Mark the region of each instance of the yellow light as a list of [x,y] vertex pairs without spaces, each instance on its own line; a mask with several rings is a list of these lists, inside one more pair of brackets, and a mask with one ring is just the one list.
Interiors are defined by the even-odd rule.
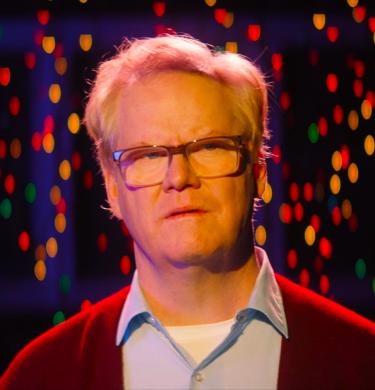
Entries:
[[326,22],[326,18],[325,14],[313,14],[313,24],[316,29],[321,30],[324,28]]
[[57,103],[60,101],[61,95],[61,89],[59,85],[60,84],[51,84],[50,88],[49,89],[49,98],[51,102],[56,104]]
[[357,113],[355,110],[351,110],[348,115],[348,124],[351,130],[357,130],[359,122],[359,118]]
[[54,51],[56,44],[54,36],[44,36],[42,40],[42,47],[44,51],[48,54],[50,54]]
[[304,235],[305,240],[307,244],[307,245],[311,246],[314,244],[315,240],[315,232],[314,228],[310,225],[308,225],[305,230]]
[[358,5],[358,1],[360,0],[347,0],[347,4],[351,7],[353,8],[357,6]]
[[231,12],[227,12],[225,15],[224,22],[223,20],[223,25],[225,28],[229,28],[233,25],[234,17],[233,13]]
[[348,168],[348,177],[351,183],[355,183],[358,181],[359,173],[358,167],[355,163],[351,163]]
[[361,105],[361,113],[364,119],[369,120],[372,114],[372,107],[370,102],[366,99],[364,99]]
[[10,153],[13,159],[18,159],[20,156],[22,152],[22,146],[20,141],[18,138],[14,138],[11,142],[10,147]]
[[238,47],[237,42],[226,42],[225,49],[225,51],[233,53],[237,53],[238,51]]
[[339,151],[335,151],[332,155],[331,162],[333,167],[335,171],[339,171],[342,167],[342,156],[340,152]]
[[80,2],[80,3],[84,4],[87,3],[88,0],[79,0]]
[[67,69],[67,61],[65,57],[60,57],[55,60],[55,64],[54,64],[56,72],[61,76],[65,74]]
[[340,192],[341,186],[341,181],[338,175],[337,174],[333,174],[330,180],[330,188],[332,193],[336,195],[337,194]]
[[352,206],[350,200],[346,199],[344,199],[343,203],[342,201],[341,209],[343,217],[347,220],[351,217],[352,213]]
[[59,168],[59,172],[60,176],[63,180],[67,180],[70,178],[71,172],[71,168],[70,164],[68,160],[64,160],[60,163]]
[[366,153],[370,156],[374,153],[375,145],[374,139],[372,135],[367,135],[364,141],[364,148]]
[[45,151],[45,152],[49,154],[53,152],[55,143],[54,137],[52,133],[47,133],[43,138],[42,145],[43,143],[43,148]]
[[47,241],[46,246],[46,250],[49,257],[53,258],[56,256],[58,249],[58,247],[56,239],[54,237],[50,237]]
[[79,38],[79,43],[82,50],[87,52],[88,51],[91,49],[92,45],[92,35],[90,34],[81,34]]
[[205,2],[208,6],[212,7],[216,4],[216,0],[205,0]]
[[46,252],[44,246],[41,244],[37,246],[35,250],[35,257],[36,261],[45,261],[46,256]]
[[61,198],[61,192],[60,188],[56,185],[55,185],[51,188],[50,193],[50,198],[51,202],[53,205],[57,205],[59,202]]
[[267,237],[266,231],[263,225],[259,225],[256,229],[255,234],[255,239],[258,245],[264,245],[266,241],[266,235]]
[[73,134],[75,134],[79,131],[80,127],[80,119],[77,113],[71,113],[68,118],[68,123],[67,121],[69,131]]
[[58,213],[55,218],[54,225],[55,223],[55,228],[57,232],[62,233],[65,231],[66,227],[66,219],[63,213]]
[[267,204],[272,200],[272,189],[271,185],[267,182],[265,188],[265,189],[262,196],[263,201]]
[[38,260],[35,264],[34,269],[34,273],[37,280],[42,281],[45,279],[46,275],[46,266],[44,261],[40,260]]

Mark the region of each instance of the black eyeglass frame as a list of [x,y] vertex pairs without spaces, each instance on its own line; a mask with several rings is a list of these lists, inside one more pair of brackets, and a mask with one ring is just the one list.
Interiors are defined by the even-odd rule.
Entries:
[[[148,148],[160,148],[165,149],[168,155],[168,166],[170,165],[171,161],[173,155],[178,154],[183,154],[188,162],[189,160],[187,155],[186,150],[189,146],[198,142],[213,140],[228,139],[234,141],[233,150],[237,150],[238,154],[237,168],[236,168],[235,172],[225,175],[209,176],[209,178],[214,178],[232,175],[238,171],[241,165],[240,162],[240,156],[242,156],[248,163],[250,155],[245,143],[249,139],[249,135],[235,135],[233,136],[215,136],[202,138],[193,140],[183,144],[175,146],[157,145],[148,145],[116,150],[112,152],[112,156],[113,160],[119,167],[121,172],[121,158],[123,154],[132,151],[136,150],[140,150]],[[160,184],[160,182],[155,183],[138,187],[144,187]],[[204,176],[196,175],[200,177],[204,178]],[[130,186],[133,187],[137,187],[139,186]],[[125,182],[127,180],[124,178]]]

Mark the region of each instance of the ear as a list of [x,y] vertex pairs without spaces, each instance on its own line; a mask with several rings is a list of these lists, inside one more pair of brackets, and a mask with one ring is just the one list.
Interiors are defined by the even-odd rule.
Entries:
[[116,179],[116,178],[113,173],[110,173],[106,170],[103,174],[104,177],[107,196],[108,202],[110,206],[112,214],[116,217],[121,220],[122,218],[121,214],[118,200],[119,196],[119,192],[118,185]]
[[253,166],[253,175],[255,183],[255,197],[259,197],[258,198],[262,197],[263,193],[264,193],[267,182],[267,168],[265,163],[254,163]]

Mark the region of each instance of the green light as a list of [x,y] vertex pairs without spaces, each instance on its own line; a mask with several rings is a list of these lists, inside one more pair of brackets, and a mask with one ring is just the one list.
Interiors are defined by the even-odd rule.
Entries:
[[360,258],[356,261],[355,268],[355,272],[357,276],[359,279],[363,279],[365,277],[366,271],[366,265],[365,261],[361,258]]
[[12,213],[12,205],[9,199],[5,198],[0,204],[0,213],[3,217],[5,219],[9,219]]
[[53,324],[56,325],[57,325],[63,322],[64,320],[65,322],[65,316],[63,312],[62,311],[58,311],[54,314],[53,319]]
[[375,295],[375,277],[373,277],[372,282],[372,289]]
[[25,197],[27,202],[31,204],[32,203],[35,201],[36,197],[36,188],[34,184],[32,183],[28,183],[25,188]]
[[308,137],[311,143],[317,143],[319,136],[319,131],[317,126],[316,123],[311,123],[308,128]]
[[214,47],[214,51],[217,52],[225,52],[225,47],[218,45]]
[[69,291],[71,287],[71,281],[69,276],[65,274],[63,275],[62,275],[59,282],[59,286],[62,293],[67,294]]

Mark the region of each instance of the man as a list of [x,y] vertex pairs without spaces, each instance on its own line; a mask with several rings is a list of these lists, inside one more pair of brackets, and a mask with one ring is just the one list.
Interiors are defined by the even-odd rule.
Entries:
[[375,327],[373,323],[274,274],[265,252],[253,246],[251,223],[254,199],[262,193],[266,180],[264,141],[267,137],[267,99],[266,86],[262,73],[247,59],[235,54],[214,52],[197,40],[180,36],[163,36],[155,38],[136,40],[123,46],[114,58],[101,64],[86,109],[85,121],[90,135],[95,141],[112,212],[117,217],[124,220],[133,238],[137,271],[130,287],[112,296],[54,328],[27,346],[16,358],[0,382],[3,389],[189,389],[264,389],[269,388],[366,389],[375,383]]

